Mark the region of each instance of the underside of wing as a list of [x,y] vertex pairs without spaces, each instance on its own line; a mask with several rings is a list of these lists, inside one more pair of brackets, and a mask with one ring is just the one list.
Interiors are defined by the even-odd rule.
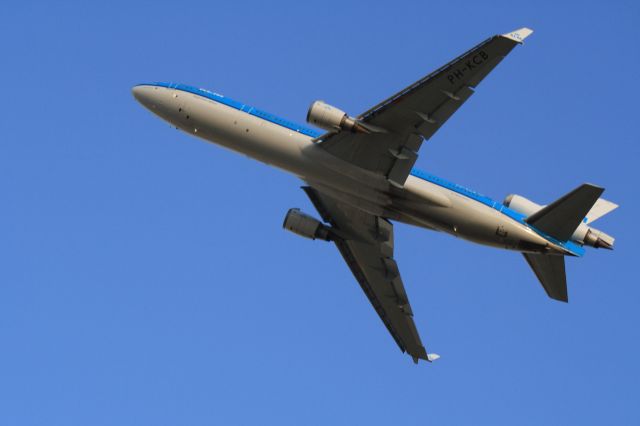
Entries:
[[368,132],[347,132],[329,133],[319,138],[322,147],[342,159],[367,170],[385,175],[392,184],[402,187],[417,158],[417,153],[424,139],[430,139],[436,132],[474,92],[474,88],[488,75],[517,44],[522,42],[533,31],[523,28],[510,33],[491,37],[455,59],[375,106],[355,119],[364,125],[376,130]]
[[420,359],[429,360],[413,320],[413,314],[397,265],[393,257],[394,246],[393,239],[393,225],[387,220],[381,217],[375,216],[340,202],[310,187],[304,187],[305,191],[326,223],[330,223],[335,233],[333,240],[350,269],[367,297],[388,330],[402,351],[408,353],[416,363]]

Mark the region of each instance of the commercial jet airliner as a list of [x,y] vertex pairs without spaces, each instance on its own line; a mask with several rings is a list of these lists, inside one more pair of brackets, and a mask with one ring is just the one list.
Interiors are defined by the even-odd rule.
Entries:
[[616,208],[615,204],[600,198],[604,188],[585,183],[548,205],[540,205],[519,195],[509,195],[503,202],[495,201],[474,191],[414,168],[420,146],[440,128],[475,91],[476,87],[512,49],[532,33],[531,29],[524,28],[505,34],[491,37],[460,56],[356,117],[321,101],[312,103],[307,115],[307,122],[325,131],[319,131],[300,125],[211,91],[175,83],[153,83],[136,85],[132,90],[134,97],[149,110],[179,129],[294,174],[306,183],[303,188],[323,220],[317,219],[293,207],[284,218],[284,228],[306,238],[330,241],[334,243],[367,297],[398,346],[417,363],[419,359],[431,361],[439,357],[425,350],[413,319],[413,312],[394,257],[393,221],[444,232],[481,244],[522,252],[549,297],[562,301],[568,301],[564,256],[583,256],[584,246],[613,249],[614,238],[592,227],[592,222]]

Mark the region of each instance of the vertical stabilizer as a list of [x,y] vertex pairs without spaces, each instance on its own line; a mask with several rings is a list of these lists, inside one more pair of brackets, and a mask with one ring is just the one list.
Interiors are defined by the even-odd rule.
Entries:
[[536,275],[549,297],[558,301],[568,302],[568,298],[565,268],[565,261],[564,256],[560,255],[532,254],[528,253],[523,253],[526,260]]
[[525,220],[531,225],[550,236],[558,240],[563,241],[569,240],[577,228],[594,205],[604,190],[603,188],[588,184],[583,184],[564,196],[531,215]]

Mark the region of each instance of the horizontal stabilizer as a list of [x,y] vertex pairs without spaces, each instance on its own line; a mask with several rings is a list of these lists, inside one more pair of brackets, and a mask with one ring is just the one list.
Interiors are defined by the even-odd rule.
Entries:
[[589,184],[583,184],[569,193],[538,211],[527,218],[526,222],[535,227],[539,230],[556,239],[562,241],[566,241],[570,239],[574,232],[594,205],[604,190],[604,188],[599,187]]
[[523,253],[526,260],[536,275],[549,297],[558,301],[568,302],[568,297],[566,279],[564,256],[558,255],[535,254]]
[[619,207],[618,205],[602,198],[599,198],[591,209],[587,214],[586,221],[587,224],[591,223],[595,221],[601,217],[609,213]]

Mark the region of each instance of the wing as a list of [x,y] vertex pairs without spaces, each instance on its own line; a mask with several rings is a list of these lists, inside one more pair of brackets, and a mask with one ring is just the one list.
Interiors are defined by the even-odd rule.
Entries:
[[455,112],[474,92],[475,88],[515,46],[532,33],[531,29],[523,28],[512,33],[491,37],[457,58],[365,112],[356,118],[370,131],[366,133],[352,133],[348,132],[328,133],[317,139],[321,147],[340,158],[365,169],[385,175],[392,184],[401,187],[404,183],[417,158],[417,153],[424,139],[429,139]]
[[394,246],[393,239],[393,225],[387,220],[381,217],[372,215],[338,201],[310,187],[303,187],[305,191],[324,220],[332,225],[339,237],[333,239],[341,254],[384,324],[402,351],[408,353],[417,364],[418,359],[430,360],[418,334],[413,318],[413,314],[399,272],[398,267],[393,257]]

